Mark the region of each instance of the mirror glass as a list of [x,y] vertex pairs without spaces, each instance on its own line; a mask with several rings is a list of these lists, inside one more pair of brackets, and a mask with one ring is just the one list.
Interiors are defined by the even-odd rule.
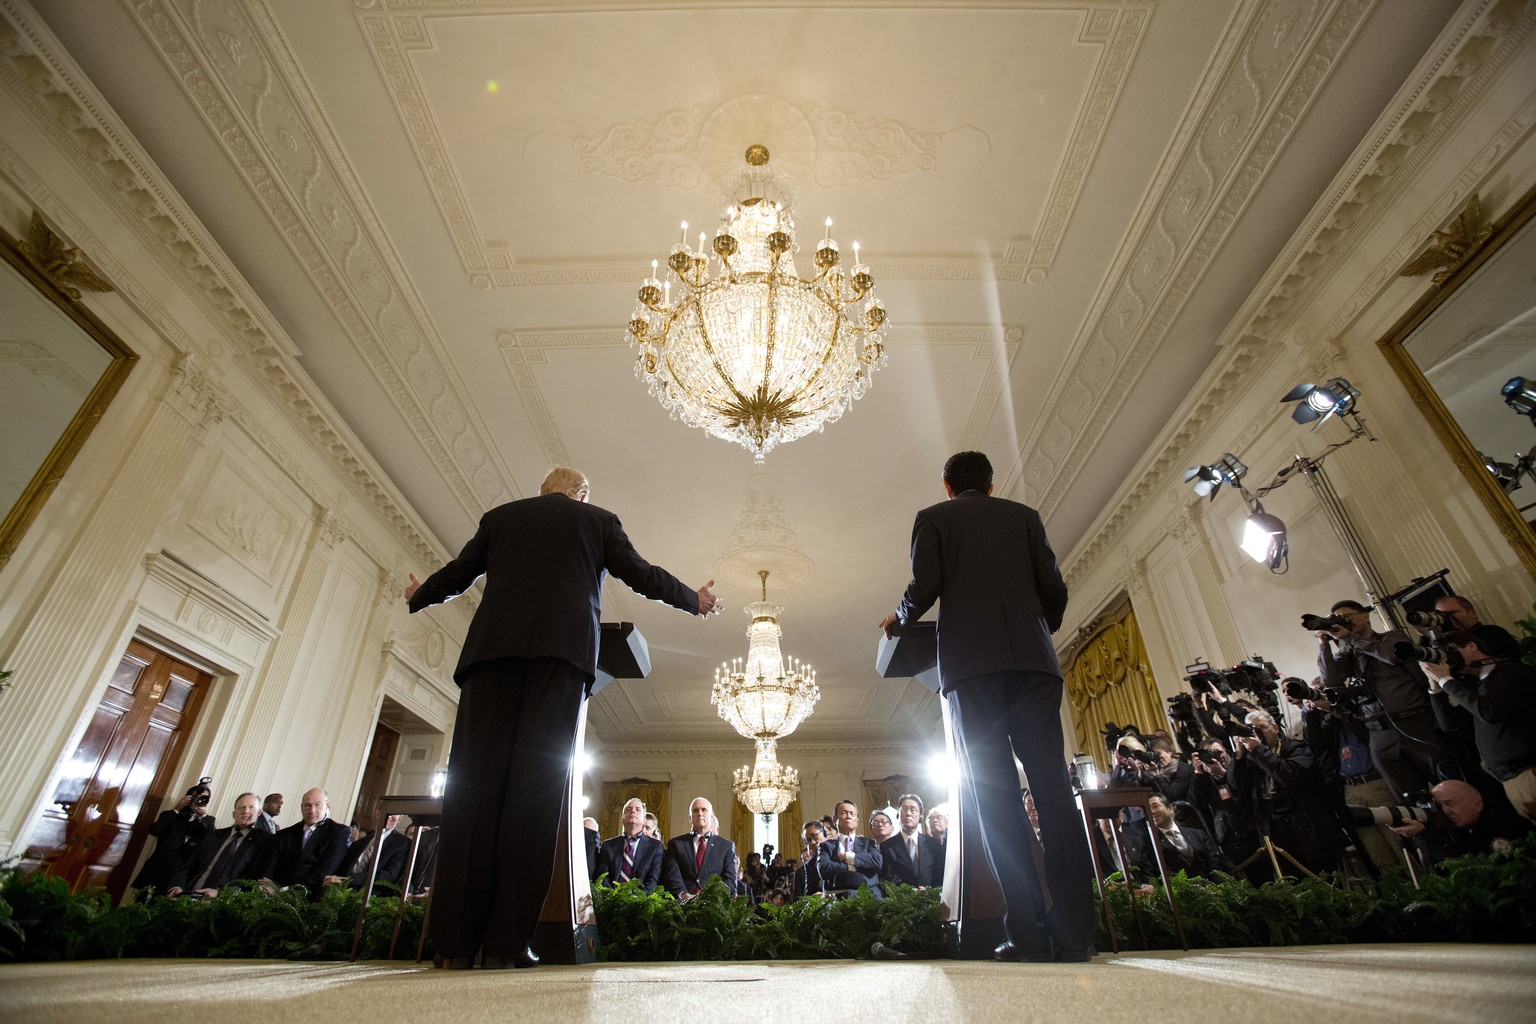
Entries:
[[0,366],[0,526],[0,565],[4,565],[127,374],[137,357],[94,315],[30,264],[9,235],[0,234]]
[[1500,389],[1513,377],[1525,377],[1536,389],[1536,218],[1528,220],[1416,328],[1403,345],[1453,419],[1480,455],[1497,464],[1501,485],[1525,521],[1536,519],[1536,479],[1530,462],[1536,447],[1536,420],[1506,405]]

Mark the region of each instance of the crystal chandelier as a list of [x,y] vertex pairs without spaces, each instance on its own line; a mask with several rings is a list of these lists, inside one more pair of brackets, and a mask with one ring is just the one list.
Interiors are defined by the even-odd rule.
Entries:
[[777,617],[784,609],[767,601],[766,590],[767,570],[760,570],[763,600],[746,605],[745,611],[751,620],[748,631],[749,647],[745,665],[739,657],[717,669],[711,699],[721,718],[731,724],[742,736],[759,741],[774,740],[792,733],[811,712],[820,696],[813,669],[797,660],[786,662],[781,653],[779,643],[782,633]]
[[799,791],[798,773],[795,769],[778,764],[776,756],[776,741],[772,739],[759,739],[756,744],[757,753],[754,765],[750,769],[744,766],[734,772],[733,790],[739,801],[750,811],[764,816],[765,820],[771,815],[784,812],[797,796]]
[[[769,156],[766,146],[754,145],[745,152],[748,168],[709,248],[701,231],[697,249],[690,248],[686,221],[681,240],[670,248],[665,282],[653,260],[651,276],[643,281],[628,329],[631,344],[639,346],[636,373],[674,418],[750,450],[758,463],[776,446],[835,422],[868,388],[873,371],[886,362],[880,331],[887,318],[883,303],[874,296],[874,281],[854,242],[854,266],[845,274],[828,218],[826,235],[815,245],[813,278],[800,278],[793,258],[799,250],[786,185],[766,168]],[[679,298],[670,295],[675,280]]]

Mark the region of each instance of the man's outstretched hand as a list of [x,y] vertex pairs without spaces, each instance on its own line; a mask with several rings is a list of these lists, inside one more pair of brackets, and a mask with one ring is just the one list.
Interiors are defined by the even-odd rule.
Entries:
[[892,638],[891,626],[899,621],[897,613],[892,612],[880,621],[879,627],[886,638]]
[[414,594],[419,588],[422,582],[414,573],[410,573],[408,583],[404,590],[404,598],[408,601],[412,598]]
[[723,608],[723,603],[711,590],[716,581],[712,579],[698,590],[697,594],[699,609],[699,615],[703,617],[713,614],[718,614]]

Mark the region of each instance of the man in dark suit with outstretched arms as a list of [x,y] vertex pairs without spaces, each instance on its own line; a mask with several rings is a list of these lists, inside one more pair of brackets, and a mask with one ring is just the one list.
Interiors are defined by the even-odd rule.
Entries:
[[[998,959],[1050,960],[1053,956],[1065,960],[1087,960],[1094,925],[1091,863],[1082,825],[1067,781],[1060,716],[1063,682],[1051,640],[1063,617],[1068,595],[1036,509],[992,495],[992,468],[984,453],[964,452],[952,456],[944,466],[943,481],[948,500],[917,513],[911,544],[912,579],[896,611],[879,623],[888,636],[891,624],[914,622],[938,601],[937,644],[940,681],[972,783],[983,850],[1005,896],[1007,940],[996,949]],[[1052,909],[1048,918],[1033,855],[1036,838],[1024,812],[1013,755],[1024,765],[1037,807]]]
[[437,854],[432,929],[439,967],[470,968],[480,953],[482,969],[538,964],[528,945],[554,873],[560,821],[582,703],[596,673],[602,581],[610,573],[641,595],[699,616],[720,610],[710,582],[695,592],[636,553],[615,514],[588,503],[588,480],[576,470],[558,466],[548,474],[537,497],[508,502],[489,511],[458,557],[421,582],[412,574],[405,595],[413,612],[459,595],[484,575],[484,594],[469,628],[454,676],[461,688],[444,801],[441,838]]

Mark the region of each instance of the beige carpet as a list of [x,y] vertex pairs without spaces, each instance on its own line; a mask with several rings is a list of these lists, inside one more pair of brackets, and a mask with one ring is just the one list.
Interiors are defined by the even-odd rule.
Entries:
[[381,1021],[476,1022],[674,1021],[816,1021],[1069,1021],[1099,1024],[1218,1022],[1225,1024],[1401,1024],[1419,1022],[1536,1022],[1536,946],[1390,945],[1105,955],[1088,965],[1014,965],[936,961],[886,963],[842,961],[544,967],[534,971],[451,972],[384,964],[156,960],[0,966],[0,1020],[9,1023],[266,1024],[313,1021],[317,1024],[377,1024]]

